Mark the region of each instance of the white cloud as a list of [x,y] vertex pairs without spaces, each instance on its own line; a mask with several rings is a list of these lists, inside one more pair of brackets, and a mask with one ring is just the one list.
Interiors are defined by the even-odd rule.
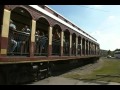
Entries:
[[116,19],[115,16],[110,16],[109,15],[108,20],[115,20]]
[[[97,31],[91,33],[92,36],[95,37],[100,45],[101,50],[102,49],[109,50],[115,50],[116,48],[120,48],[119,44],[120,46],[119,37],[120,39],[119,33],[108,32],[108,31],[97,30]],[[110,31],[112,31],[111,29]]]
[[95,8],[101,8],[103,6],[101,5],[94,5]]
[[90,34],[94,37],[95,37],[100,45],[101,50],[102,49],[109,50],[115,50],[116,48],[120,48],[120,24],[119,26],[120,21],[120,17],[118,17],[111,15],[112,16],[108,16],[104,22],[103,20],[103,23],[97,28],[99,29],[93,30],[95,31]]
[[102,5],[89,5],[90,8],[98,8],[96,9],[101,8],[102,8]]

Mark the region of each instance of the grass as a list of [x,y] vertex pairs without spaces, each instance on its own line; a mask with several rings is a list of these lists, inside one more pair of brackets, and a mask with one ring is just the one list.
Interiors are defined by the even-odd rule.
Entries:
[[96,76],[99,74],[104,75],[102,74],[107,75],[116,75],[120,76],[120,59],[115,59],[109,58],[111,59],[106,58],[100,58],[105,61],[104,62],[102,68],[98,69],[99,70],[94,70],[93,72],[89,74],[81,75],[79,73],[69,74],[65,75],[65,77],[70,78],[78,79],[79,81],[79,79],[82,80],[80,79],[87,81],[103,81],[112,82],[116,82],[120,83],[120,77],[116,77],[106,76]]

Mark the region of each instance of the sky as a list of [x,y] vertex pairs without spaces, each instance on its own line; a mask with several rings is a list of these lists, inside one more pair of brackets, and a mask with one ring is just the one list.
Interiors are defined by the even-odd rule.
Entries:
[[63,16],[67,19],[71,21],[72,23],[76,25],[83,30],[95,38],[100,45],[100,48],[104,50],[110,50],[112,51],[116,49],[120,49],[120,5],[47,5],[51,8]]

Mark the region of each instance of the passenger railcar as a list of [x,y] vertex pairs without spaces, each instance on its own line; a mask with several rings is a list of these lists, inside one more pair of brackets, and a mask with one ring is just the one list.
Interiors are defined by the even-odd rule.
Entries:
[[[51,74],[51,69],[54,68],[54,65],[60,63],[67,62],[72,63],[77,62],[86,62],[87,60],[92,61],[97,59],[101,56],[99,54],[100,48],[99,44],[96,42],[98,41],[88,34],[71,22],[58,13],[47,6],[45,5],[0,5],[0,84],[15,84],[37,79],[38,80],[43,77],[47,76]],[[10,22],[14,23],[11,25],[12,29],[10,27]],[[13,27],[17,26],[14,30]],[[28,29],[25,28],[27,27]]]
[[115,51],[114,54],[115,59],[116,58],[120,58],[120,51]]

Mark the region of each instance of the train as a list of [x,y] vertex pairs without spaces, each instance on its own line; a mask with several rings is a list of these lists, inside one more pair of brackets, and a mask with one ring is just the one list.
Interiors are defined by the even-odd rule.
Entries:
[[[46,5],[0,5],[0,85],[4,84],[6,85],[23,83],[25,82],[39,80],[42,78],[50,76],[54,69],[61,64],[65,64],[65,66],[70,66],[71,68],[73,64],[75,65],[79,63],[92,62],[98,60],[100,57],[100,46],[96,39],[74,24],[69,20],[64,17]],[[60,67],[63,68],[64,70],[64,67]]]

